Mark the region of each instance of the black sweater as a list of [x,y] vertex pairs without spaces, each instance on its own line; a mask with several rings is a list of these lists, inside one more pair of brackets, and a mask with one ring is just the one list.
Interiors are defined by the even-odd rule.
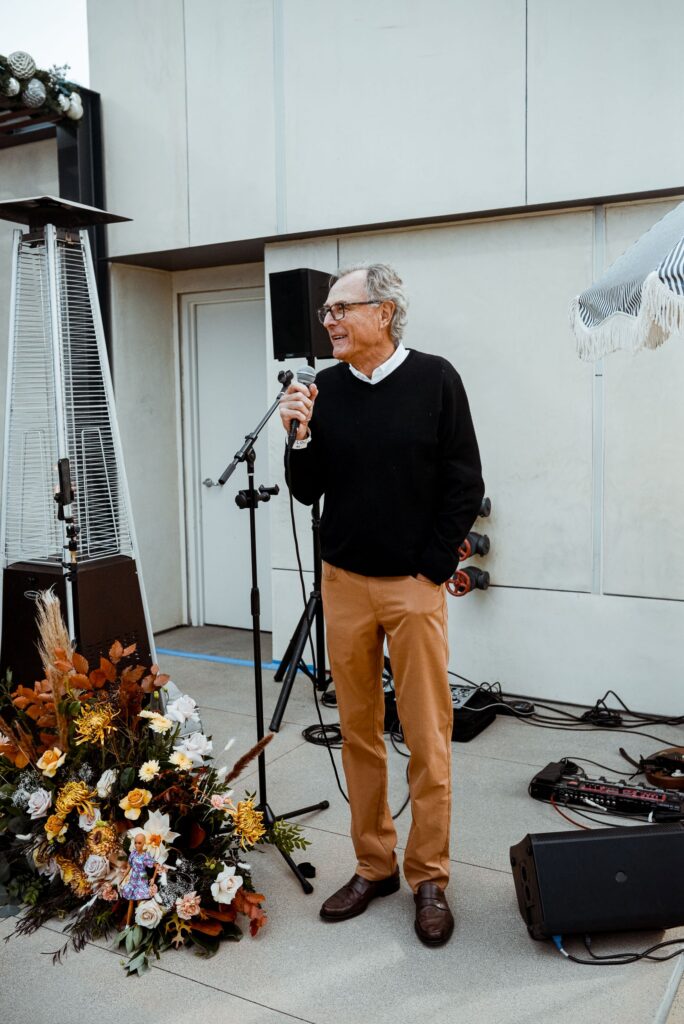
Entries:
[[290,453],[290,481],[294,496],[307,506],[325,494],[321,525],[322,559],[340,568],[368,576],[395,576],[421,573],[439,584],[453,576],[458,560],[457,550],[476,518],[484,492],[478,448],[465,390],[457,372],[445,359],[411,350],[402,364],[374,386],[355,377],[344,362],[323,370],[315,379],[319,389],[310,426],[312,439],[307,447]]

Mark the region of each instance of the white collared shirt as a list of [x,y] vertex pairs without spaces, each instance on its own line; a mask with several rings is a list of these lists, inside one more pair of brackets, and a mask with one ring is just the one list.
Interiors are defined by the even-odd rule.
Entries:
[[408,355],[410,351],[400,342],[392,355],[388,359],[373,370],[370,378],[349,363],[349,369],[357,378],[372,385],[376,384],[385,378],[401,365]]

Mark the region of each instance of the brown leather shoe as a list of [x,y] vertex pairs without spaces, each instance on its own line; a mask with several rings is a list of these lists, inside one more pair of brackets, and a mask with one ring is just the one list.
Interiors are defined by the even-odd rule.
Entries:
[[397,891],[401,887],[398,868],[392,875],[378,881],[370,881],[355,873],[348,883],[347,883],[324,902],[320,910],[320,916],[324,919],[330,921],[340,921],[348,919],[363,913],[371,901],[377,897],[387,896]]
[[415,931],[422,942],[429,946],[438,946],[447,942],[451,936],[454,928],[454,919],[449,907],[444,891],[434,882],[422,882],[413,897],[416,905]]

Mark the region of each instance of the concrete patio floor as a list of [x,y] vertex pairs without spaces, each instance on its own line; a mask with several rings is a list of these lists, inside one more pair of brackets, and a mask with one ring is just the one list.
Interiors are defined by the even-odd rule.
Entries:
[[[142,979],[125,977],[119,952],[107,943],[93,944],[55,968],[45,954],[60,946],[58,924],[3,944],[0,955],[0,1020],[5,1024],[122,1024],[179,1024],[201,1020],[228,1024],[284,1024],[289,1021],[332,1024],[534,1024],[543,1020],[568,1024],[684,1024],[684,1003],[676,993],[684,959],[591,969],[564,960],[551,944],[531,941],[519,915],[508,860],[508,848],[528,833],[572,829],[547,805],[532,801],[526,793],[530,779],[540,767],[563,756],[585,757],[620,768],[619,745],[634,755],[660,749],[657,741],[603,732],[553,732],[501,717],[470,743],[453,745],[455,787],[450,898],[457,922],[454,937],[445,948],[425,949],[413,932],[413,900],[404,881],[398,894],[372,904],[363,916],[331,926],[317,916],[321,901],[350,878],[354,867],[347,806],[337,788],[326,749],[305,742],[301,729],[317,721],[310,682],[300,675],[295,683],[281,730],[267,749],[268,800],[276,814],[328,799],[331,807],[299,819],[312,846],[294,859],[315,865],[314,895],[304,895],[284,861],[271,847],[251,857],[255,885],[266,894],[268,922],[258,938],[225,945],[216,957],[204,960],[190,951],[168,952]],[[251,660],[251,634],[235,630],[185,627],[158,636],[159,662],[178,686],[201,704],[204,727],[219,753],[231,736],[237,741],[229,753],[218,755],[232,762],[256,741],[253,668],[235,662]],[[597,951],[641,949],[679,932],[610,935],[596,940]],[[389,748],[391,807],[400,808],[406,794],[406,760]],[[265,716],[267,724],[280,691],[269,670],[264,671]],[[684,745],[684,728],[652,727],[646,731]],[[258,789],[256,764],[238,783],[237,791]],[[408,807],[397,821],[400,847],[405,843],[411,818]],[[12,917],[0,921],[0,939],[12,933]],[[263,661],[271,660],[270,637],[263,635]],[[325,721],[337,721],[336,709],[323,709]],[[232,661],[204,661],[206,654]]]

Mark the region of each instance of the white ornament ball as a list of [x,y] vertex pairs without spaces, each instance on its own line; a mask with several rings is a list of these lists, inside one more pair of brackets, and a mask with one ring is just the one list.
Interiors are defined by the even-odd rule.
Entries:
[[36,64],[31,55],[23,51],[15,51],[8,56],[7,63],[14,76],[20,80],[30,79],[36,71]]
[[65,113],[69,110],[70,106],[70,99],[63,93],[59,93],[57,100],[58,105],[61,111]]
[[47,95],[45,85],[38,79],[31,79],[24,88],[23,93],[23,99],[27,107],[32,108],[38,108],[44,104]]
[[78,120],[83,116],[83,108],[80,95],[76,93],[72,93],[69,99],[69,107],[66,112],[69,119]]
[[9,97],[14,96],[18,94],[21,88],[20,83],[15,77],[10,77],[7,82],[3,90],[5,95]]

